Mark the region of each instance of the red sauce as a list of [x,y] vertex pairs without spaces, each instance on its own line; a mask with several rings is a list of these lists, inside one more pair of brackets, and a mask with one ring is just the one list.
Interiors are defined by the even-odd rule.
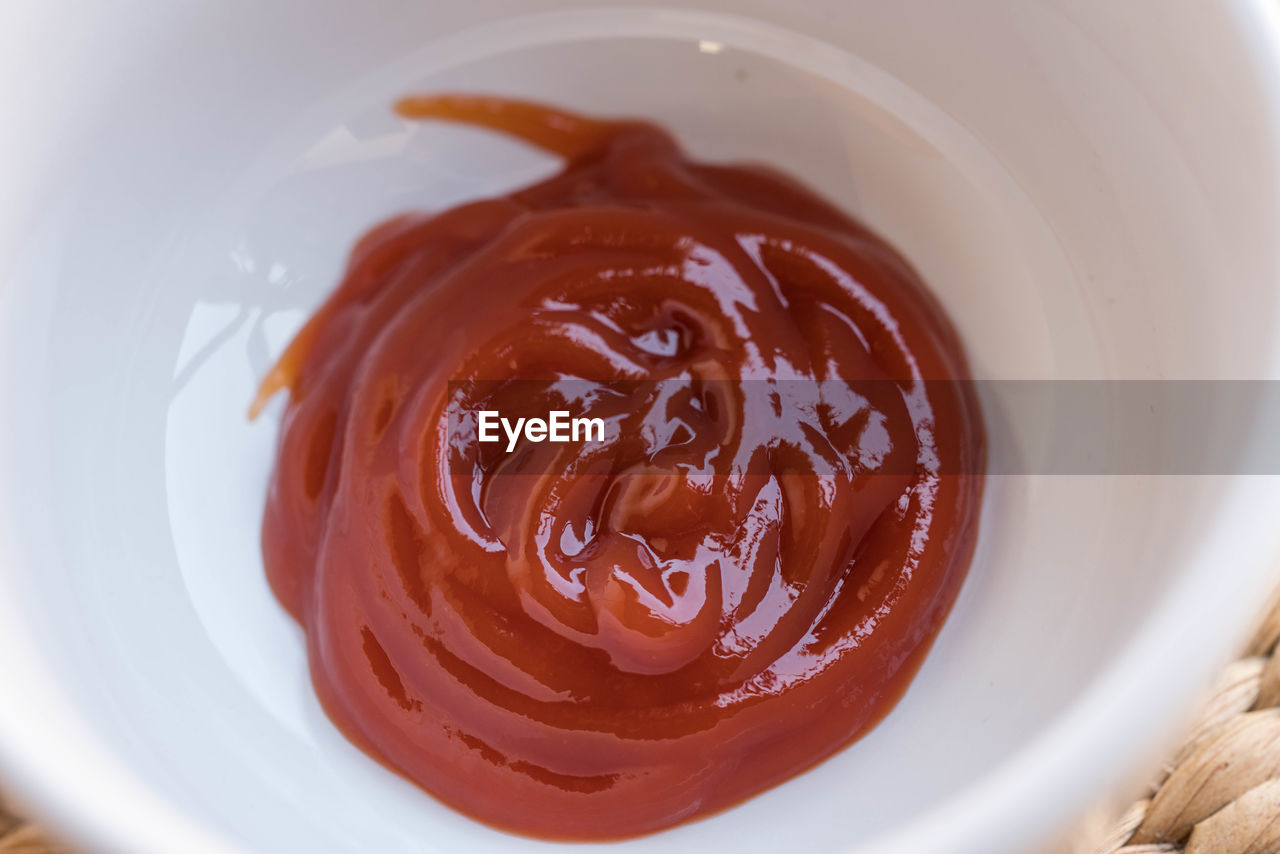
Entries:
[[[290,390],[264,521],[264,559],[275,594],[306,629],[313,680],[329,716],[355,743],[456,809],[506,830],[554,838],[616,838],[648,832],[730,805],[811,767],[874,725],[903,694],[957,593],[972,554],[982,486],[983,435],[977,403],[963,382],[967,369],[956,335],[912,268],[884,241],[792,180],[764,168],[691,163],[662,129],[639,121],[596,121],[534,104],[482,97],[443,96],[405,99],[402,115],[465,122],[500,130],[566,158],[562,173],[507,196],[385,222],[358,241],[342,284],[302,330],[265,382],[255,409],[282,387]],[[496,399],[536,411],[565,408],[553,381],[566,377],[588,388],[621,390],[603,402],[582,394],[575,402],[607,416],[611,430],[605,443],[543,444],[524,456],[476,450],[451,465],[450,406]]]

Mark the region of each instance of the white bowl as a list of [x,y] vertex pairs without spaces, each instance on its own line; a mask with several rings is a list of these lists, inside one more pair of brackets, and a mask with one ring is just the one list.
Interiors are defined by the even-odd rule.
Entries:
[[[1280,80],[1276,12],[1270,1],[922,0],[703,0],[642,9],[598,3],[559,12],[550,0],[105,3],[8,0],[0,10],[0,558],[0,776],[51,823],[91,849],[137,852],[533,851],[546,844],[497,833],[446,809],[348,744],[322,715],[308,684],[300,632],[268,594],[257,535],[279,408],[254,425],[243,418],[255,381],[336,278],[351,240],[380,217],[408,208],[434,208],[527,182],[555,162],[480,131],[401,123],[388,106],[406,91],[459,89],[529,95],[596,112],[648,115],[672,127],[697,156],[767,160],[798,175],[869,221],[914,260],[958,323],[979,376],[1002,378],[1280,378]],[[721,815],[617,846],[619,850],[973,852],[1021,851],[1059,829],[1172,726],[1259,606],[1280,548],[1280,486],[1270,477],[1027,476],[991,478],[979,551],[957,607],[905,700],[874,733],[808,773]],[[1244,439],[1264,442],[1259,424],[1246,423]]]

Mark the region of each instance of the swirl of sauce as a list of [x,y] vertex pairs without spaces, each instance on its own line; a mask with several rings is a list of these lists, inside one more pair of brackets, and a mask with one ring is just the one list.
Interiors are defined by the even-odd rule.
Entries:
[[[983,431],[957,338],[913,269],[882,240],[793,181],[764,168],[703,165],[686,160],[668,134],[645,122],[592,120],[535,104],[483,97],[437,96],[401,101],[403,116],[461,121],[504,131],[567,159],[563,172],[527,189],[434,214],[403,216],[376,227],[356,245],[343,283],[300,332],[263,384],[254,412],[277,390],[290,390],[264,521],[264,559],[275,594],[306,629],[313,680],[329,717],[358,745],[454,807],[495,826],[548,838],[617,838],[648,832],[733,804],[813,765],[873,726],[901,696],[952,603],[972,555],[982,486]],[[484,409],[535,414],[564,409],[606,421],[606,441],[479,447],[453,416]]]

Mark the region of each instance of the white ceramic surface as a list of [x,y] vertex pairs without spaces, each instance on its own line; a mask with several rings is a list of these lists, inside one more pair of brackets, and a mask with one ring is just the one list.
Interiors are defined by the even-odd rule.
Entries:
[[[351,241],[377,218],[409,208],[434,208],[526,182],[554,168],[554,161],[478,131],[401,123],[387,107],[405,91],[462,89],[534,96],[590,111],[647,115],[673,128],[698,156],[766,160],[797,174],[869,221],[913,258],[960,326],[979,376],[1005,378],[1280,378],[1280,73],[1276,14],[1268,0],[813,0],[709,0],[632,9],[605,3],[244,0],[106,3],[89,0],[9,0],[0,7],[0,592],[0,775],[54,824],[94,850],[128,852],[533,852],[549,845],[501,834],[461,818],[366,758],[332,729],[309,690],[300,633],[268,594],[256,539],[280,402],[256,425],[243,416],[257,378],[336,278]],[[1050,835],[1170,728],[1261,601],[1280,553],[1280,486],[1273,477],[1020,477],[992,479],[978,556],[953,616],[904,702],[874,733],[809,773],[722,815],[616,847],[619,851],[1016,852]]]

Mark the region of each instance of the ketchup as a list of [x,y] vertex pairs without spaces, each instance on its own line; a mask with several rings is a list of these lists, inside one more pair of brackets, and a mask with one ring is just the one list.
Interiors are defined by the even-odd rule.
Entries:
[[[402,100],[401,115],[489,126],[565,158],[564,171],[531,187],[434,214],[408,214],[377,226],[357,243],[341,285],[300,332],[263,384],[254,411],[278,390],[290,391],[265,513],[263,547],[271,587],[306,630],[313,683],[330,718],[358,746],[465,814],[510,831],[560,839],[618,838],[646,833],[732,805],[810,767],[871,728],[902,696],[957,594],[972,555],[981,498],[984,433],[957,336],[913,269],[883,240],[794,181],[767,168],[700,164],[686,159],[667,132],[645,122],[593,120],[536,104],[487,97],[437,96]],[[500,445],[468,448],[451,426],[459,405],[495,409],[495,401],[533,411],[572,409],[600,414],[611,428],[603,441],[537,445],[522,456]]]

